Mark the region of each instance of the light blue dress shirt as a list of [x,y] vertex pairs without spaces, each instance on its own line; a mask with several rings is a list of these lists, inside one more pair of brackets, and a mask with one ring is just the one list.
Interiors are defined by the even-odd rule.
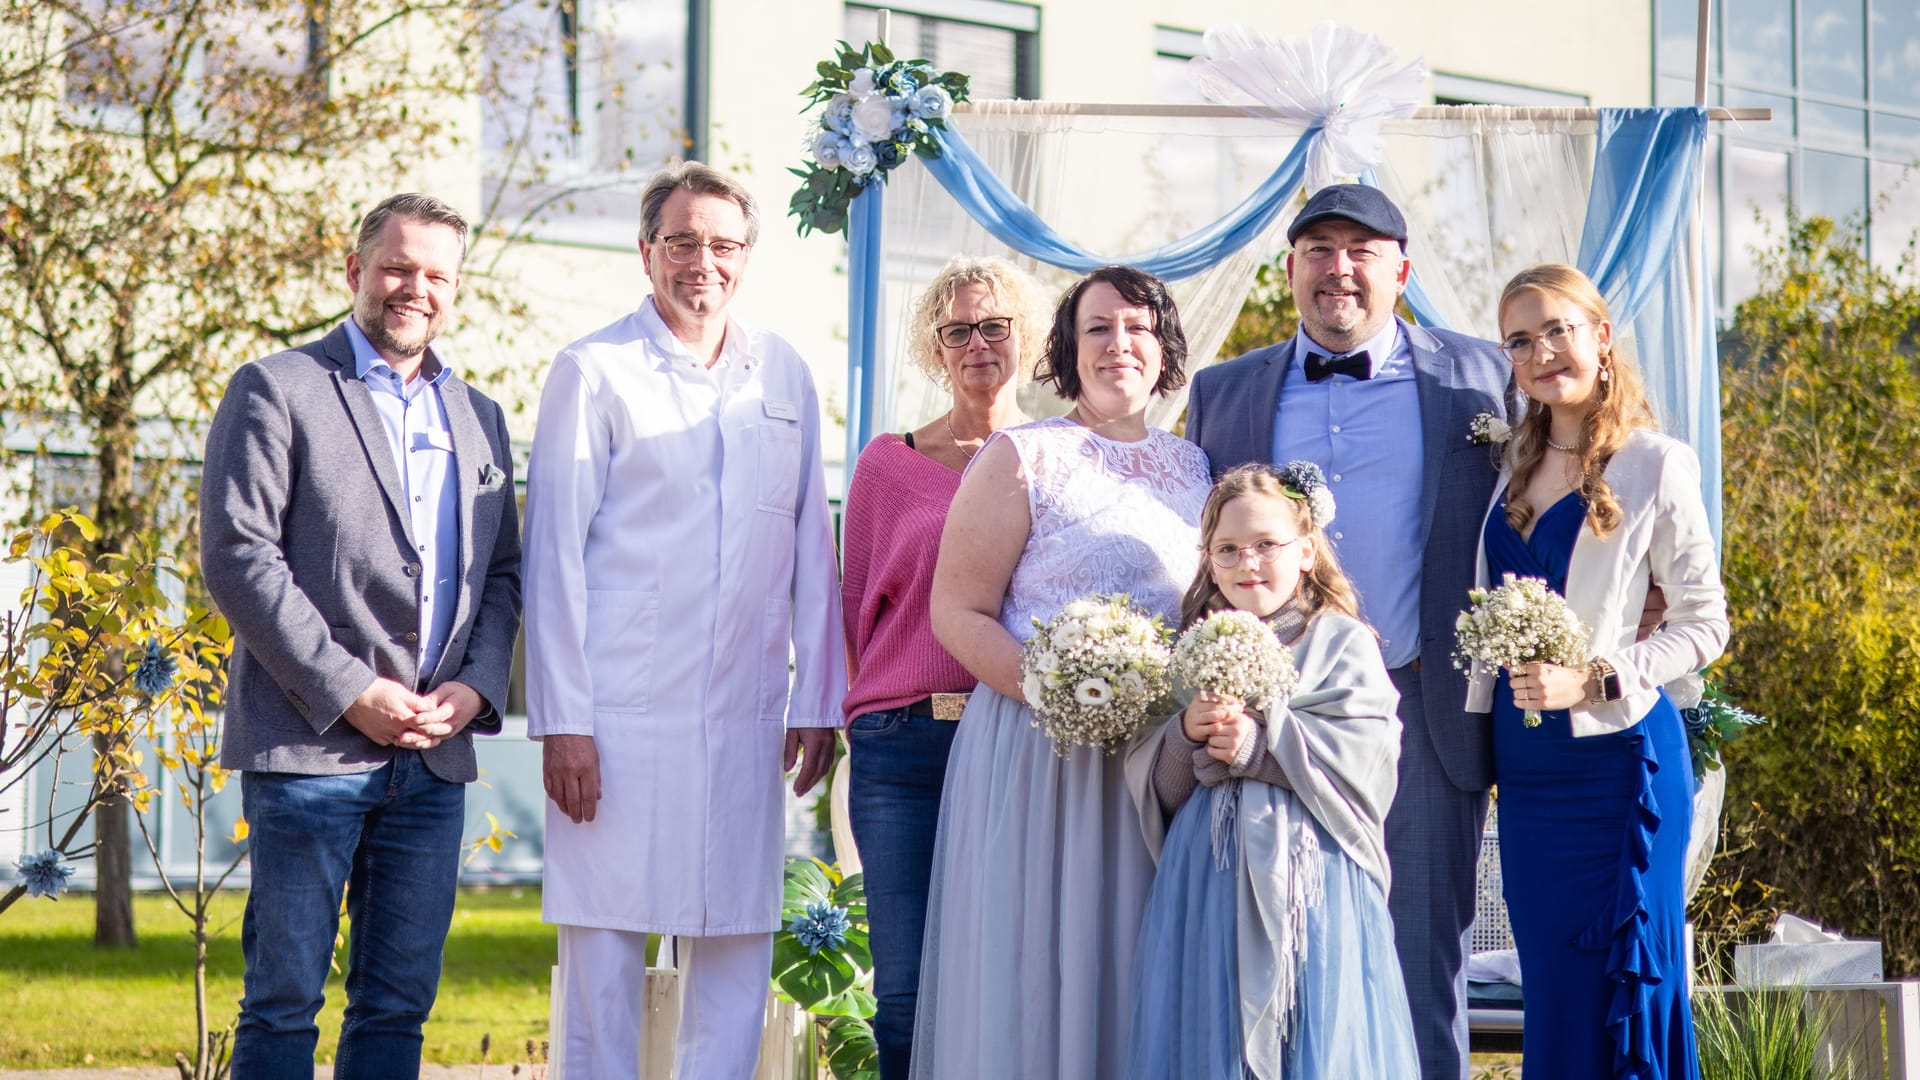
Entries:
[[423,680],[437,667],[451,632],[455,612],[459,572],[457,486],[452,437],[439,387],[450,373],[431,350],[425,356],[418,376],[407,383],[378,353],[351,317],[346,324],[355,359],[356,376],[367,385],[388,437],[399,475],[419,566],[419,676]]
[[1307,381],[1303,366],[1309,352],[1329,353],[1300,330],[1282,378],[1275,419],[1272,460],[1279,464],[1296,459],[1311,460],[1322,467],[1336,500],[1335,521],[1328,530],[1341,563],[1360,595],[1362,614],[1380,635],[1383,657],[1389,669],[1404,666],[1419,656],[1419,614],[1423,532],[1419,509],[1423,481],[1422,424],[1411,349],[1396,318],[1361,347],[1370,353],[1372,378],[1361,381],[1339,373],[1317,383]]

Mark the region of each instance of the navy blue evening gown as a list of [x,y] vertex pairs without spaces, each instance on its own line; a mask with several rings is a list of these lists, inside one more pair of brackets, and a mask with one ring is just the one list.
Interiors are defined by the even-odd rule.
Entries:
[[[1520,960],[1524,999],[1523,1076],[1528,1080],[1700,1080],[1687,985],[1683,881],[1691,818],[1692,776],[1684,723],[1664,691],[1650,712],[1624,731],[1575,739],[1567,710],[1544,712],[1540,727],[1525,728],[1503,671],[1494,698],[1494,742],[1504,894]],[[1543,578],[1563,596],[1575,540],[1585,523],[1586,503],[1573,492],[1540,515],[1527,539],[1514,532],[1500,507],[1489,515],[1483,532],[1490,581],[1506,573]]]

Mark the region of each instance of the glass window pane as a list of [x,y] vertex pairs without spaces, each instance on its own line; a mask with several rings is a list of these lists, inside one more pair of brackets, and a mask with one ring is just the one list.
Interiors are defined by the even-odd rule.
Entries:
[[1803,89],[1856,98],[1865,95],[1865,48],[1863,0],[1801,0],[1802,35],[1800,48],[1802,67],[1799,85]]
[[1891,156],[1905,163],[1920,159],[1920,119],[1876,113],[1874,117],[1873,144],[1881,157]]
[[1911,0],[1873,0],[1871,19],[1873,42],[1873,99],[1882,104],[1920,108],[1920,5]]
[[[1656,105],[1665,107],[1674,106],[1685,106],[1694,104],[1694,86],[1693,79],[1662,75],[1656,79]],[[1714,101],[1718,88],[1710,82],[1708,86],[1708,102]]]
[[1801,214],[1806,217],[1823,216],[1842,223],[1854,218],[1856,225],[1866,206],[1866,160],[1863,158],[1808,150],[1801,154],[1801,183],[1799,205]]
[[1779,242],[1784,233],[1788,192],[1789,157],[1787,152],[1728,143],[1723,149],[1725,182],[1724,192],[1726,307],[1730,308],[1753,293],[1757,287],[1755,251]]
[[1811,102],[1802,102],[1800,107],[1801,133],[1805,140],[1842,144],[1849,147],[1861,147],[1865,145],[1866,133],[1866,115],[1863,110],[1827,105]]
[[1892,270],[1920,232],[1920,166],[1886,162],[1873,162],[1870,175],[1875,198],[1869,230],[1870,251],[1875,263],[1885,269]]
[[1725,45],[1724,70],[1727,79],[1764,85],[1791,86],[1793,79],[1792,30],[1792,0],[1730,0],[1724,7]]
[[[1690,87],[1696,63],[1697,0],[1656,0],[1656,71],[1663,75],[1686,76]],[[1686,101],[1691,102],[1691,90]]]
[[939,69],[966,72],[971,76],[970,94],[973,99],[1002,99],[1018,97],[1017,47],[1018,31],[942,20],[928,19],[933,38],[925,54]]
[[1793,139],[1795,130],[1795,102],[1794,98],[1731,87],[1726,87],[1723,95],[1724,103],[1728,108],[1749,107],[1763,107],[1772,109],[1772,119],[1765,121],[1735,121],[1728,133],[1744,139],[1756,137],[1789,141]]

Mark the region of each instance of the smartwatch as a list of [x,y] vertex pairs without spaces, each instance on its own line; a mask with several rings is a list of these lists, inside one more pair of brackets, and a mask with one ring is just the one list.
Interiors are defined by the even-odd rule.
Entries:
[[1601,658],[1594,658],[1587,666],[1589,679],[1598,685],[1597,694],[1589,699],[1588,704],[1598,704],[1620,700],[1622,696],[1619,675],[1611,663]]

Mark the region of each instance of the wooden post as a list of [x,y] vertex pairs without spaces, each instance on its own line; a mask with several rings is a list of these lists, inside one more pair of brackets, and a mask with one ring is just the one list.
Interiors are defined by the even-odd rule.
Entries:
[[1699,0],[1696,37],[1695,105],[1703,106],[1707,104],[1707,73],[1711,20],[1711,0]]

